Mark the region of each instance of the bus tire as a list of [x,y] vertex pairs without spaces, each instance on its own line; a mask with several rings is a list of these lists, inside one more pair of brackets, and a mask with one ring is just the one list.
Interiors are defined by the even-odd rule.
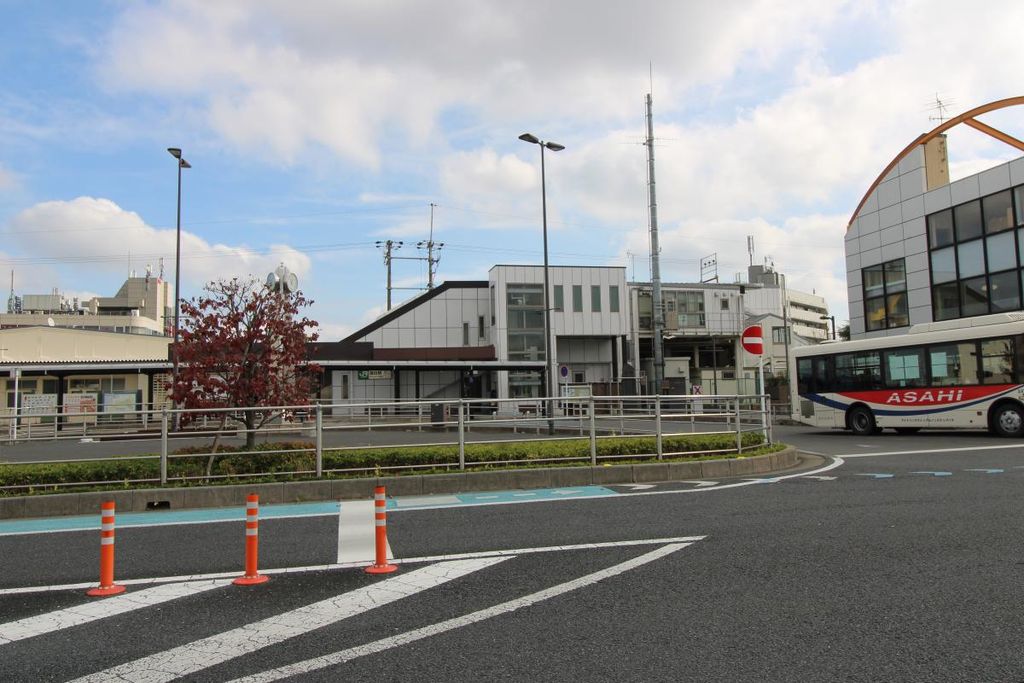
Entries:
[[1024,436],[1024,411],[1019,404],[1012,402],[1005,402],[996,405],[991,412],[990,423],[992,432],[998,436],[1010,438]]
[[875,419],[870,409],[862,405],[857,405],[848,410],[847,415],[847,424],[849,428],[854,435],[861,436],[873,435],[878,433]]

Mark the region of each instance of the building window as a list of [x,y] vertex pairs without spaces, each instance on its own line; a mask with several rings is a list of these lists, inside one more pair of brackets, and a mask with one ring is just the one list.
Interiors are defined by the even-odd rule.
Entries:
[[591,285],[591,308],[592,312],[601,312],[601,289],[599,285]]
[[485,320],[484,316],[478,316],[478,339],[486,339]]
[[1024,223],[1024,186],[1018,186],[927,216],[933,319],[939,321],[1022,309],[1022,288],[1024,281],[1024,229],[1013,229]]
[[704,310],[704,293],[701,291],[685,291],[676,293],[676,299],[678,311],[678,328],[704,328],[706,324]]
[[462,344],[464,346],[469,346],[469,323],[465,321],[462,325],[462,335],[463,339]]
[[862,272],[866,331],[870,331],[909,326],[909,311],[907,302],[905,260],[897,259],[885,263],[863,268]]
[[786,338],[790,335],[787,335],[788,329],[784,327],[772,327],[772,341],[776,344],[785,344],[791,340]]
[[583,312],[582,295],[582,285],[572,285],[573,308],[573,312]]
[[615,285],[611,285],[609,288],[609,311],[612,313],[618,313],[620,310],[619,305],[619,287]]
[[507,284],[507,324],[508,356],[509,360],[544,360],[544,315],[543,286],[532,284]]
[[555,285],[553,288],[554,299],[553,306],[553,310],[559,312],[564,311],[564,290],[562,285]]
[[725,311],[729,310],[729,299],[725,298],[721,298],[723,299],[720,299],[720,310]]

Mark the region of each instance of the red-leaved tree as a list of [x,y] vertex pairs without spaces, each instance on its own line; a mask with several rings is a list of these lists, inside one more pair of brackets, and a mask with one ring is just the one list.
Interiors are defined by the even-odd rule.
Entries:
[[[306,343],[317,339],[317,322],[299,315],[299,310],[313,303],[298,292],[289,293],[271,290],[256,279],[211,281],[204,287],[205,295],[182,303],[181,341],[178,345],[178,376],[172,390],[172,399],[180,408],[209,410],[219,418],[221,429],[229,420],[245,427],[247,450],[255,446],[256,430],[281,414],[280,406],[308,405],[314,375],[320,372],[319,366],[306,364]],[[197,413],[186,413],[184,419],[194,419]],[[261,407],[268,410],[230,410]]]

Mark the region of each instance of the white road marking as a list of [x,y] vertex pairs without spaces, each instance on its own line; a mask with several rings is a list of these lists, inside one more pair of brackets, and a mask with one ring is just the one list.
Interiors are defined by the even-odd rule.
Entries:
[[697,480],[683,480],[678,483],[694,484],[699,487],[704,487],[717,486],[719,482],[715,481]]
[[[341,501],[338,517],[338,546],[337,563],[367,562],[375,560],[374,500],[369,500]],[[387,545],[387,557],[392,558],[390,544]]]
[[[416,564],[428,562],[491,557],[501,557],[513,555],[647,545],[655,545],[703,540],[706,536],[677,537],[590,543],[543,547],[493,550],[444,555],[391,559],[390,562],[396,564]],[[195,575],[185,575],[173,577],[159,577],[121,580],[117,582],[122,585],[134,585],[161,584],[171,582],[187,582],[204,581],[225,578],[233,579],[240,575],[238,571]],[[277,575],[358,568],[367,566],[367,561],[270,569],[261,569],[260,574]],[[7,595],[84,589],[96,586],[94,582],[59,585],[19,587],[0,589],[0,596]]]
[[343,594],[237,628],[77,679],[75,683],[101,683],[112,680],[152,683],[171,681],[340,621],[502,562],[506,558],[480,558],[435,564]]
[[837,477],[831,476],[809,475],[803,475],[805,476],[802,478],[811,479],[822,481],[833,481],[837,479]]
[[688,543],[667,545],[633,559],[538,592],[465,615],[351,648],[239,679],[231,683],[265,683],[338,665],[357,658],[387,650],[518,610],[593,584],[605,579],[619,575],[673,553],[688,545]]
[[170,583],[135,592],[130,592],[100,600],[96,600],[71,607],[3,624],[0,624],[0,645],[48,633],[159,604],[171,600],[192,595],[231,584],[229,579],[216,580],[196,581],[185,583]]
[[856,458],[873,457],[897,455],[963,452],[1006,449],[1024,448],[1024,444],[1006,444],[995,446],[972,446],[949,448],[896,451],[869,453],[861,453],[845,454],[831,457],[846,458]]

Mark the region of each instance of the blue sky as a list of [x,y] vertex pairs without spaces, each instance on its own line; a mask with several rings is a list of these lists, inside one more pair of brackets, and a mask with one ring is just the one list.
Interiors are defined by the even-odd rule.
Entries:
[[[112,295],[131,268],[142,273],[147,264],[173,275],[176,169],[166,147],[180,146],[193,168],[184,172],[182,293],[192,297],[210,278],[266,274],[282,261],[298,274],[325,339],[339,339],[383,312],[385,271],[376,240],[404,240],[399,256],[425,256],[413,246],[428,237],[433,202],[435,241],[444,242],[437,279],[484,279],[491,264],[541,262],[539,153],[516,137],[525,130],[567,146],[547,159],[551,263],[624,265],[635,279],[649,278],[643,96],[653,87],[663,278],[695,282],[700,257],[717,252],[720,279],[730,281],[747,266],[746,236],[754,235],[757,263],[769,257],[797,289],[823,295],[840,322],[847,314],[843,236],[847,220],[868,185],[899,149],[934,125],[928,105],[941,96],[952,115],[992,100],[1019,95],[1024,63],[1017,33],[1024,20],[1020,3],[990,1],[968,11],[962,2],[822,2],[803,8],[780,2],[664,3],[447,1],[337,2],[0,2],[0,269],[5,288],[14,269],[18,294]],[[1017,155],[974,131],[957,129],[949,138],[954,179]],[[393,268],[396,287],[425,286],[426,263],[402,259]],[[1019,136],[1021,114],[1010,108],[984,120]],[[396,302],[415,294],[401,289]]]

